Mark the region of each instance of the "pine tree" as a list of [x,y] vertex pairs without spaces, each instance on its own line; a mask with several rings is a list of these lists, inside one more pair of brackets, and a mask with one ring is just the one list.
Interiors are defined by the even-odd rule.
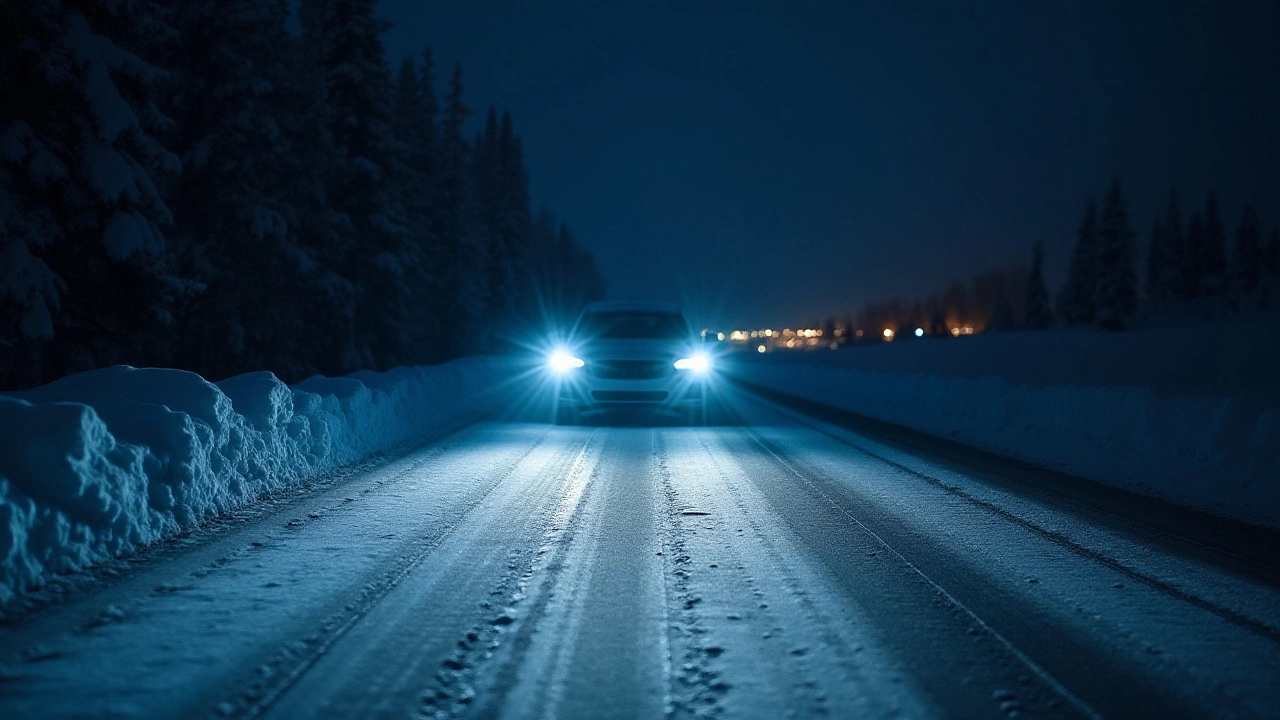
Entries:
[[1137,303],[1137,281],[1134,266],[1133,233],[1129,226],[1126,203],[1118,179],[1113,179],[1105,199],[1098,228],[1097,279],[1097,304],[1099,324],[1105,329],[1119,330],[1124,328],[1135,311]]
[[1098,248],[1098,234],[1096,203],[1090,197],[1086,202],[1083,219],[1077,233],[1077,241],[1072,254],[1067,278],[1058,299],[1058,314],[1070,325],[1091,323],[1095,317],[1096,268]]
[[175,122],[167,140],[183,161],[184,173],[167,193],[175,213],[174,244],[205,292],[192,299],[183,321],[181,364],[213,379],[256,369],[271,369],[289,379],[319,371],[317,361],[307,358],[305,334],[321,329],[299,322],[300,311],[310,302],[316,289],[307,271],[315,264],[299,231],[301,207],[294,204],[294,184],[299,175],[297,152],[303,143],[291,124],[294,106],[291,54],[298,51],[287,29],[290,9],[284,0],[168,0],[180,42],[174,42],[166,56],[171,75],[164,107]]
[[528,291],[517,280],[518,270],[527,260],[529,253],[529,236],[532,224],[529,191],[529,179],[524,163],[522,144],[514,129],[510,112],[503,112],[498,138],[498,160],[501,202],[501,213],[495,224],[501,255],[492,259],[490,276],[504,291],[490,290],[490,297],[497,299],[490,310],[500,316],[511,315],[515,305],[527,301]]
[[1200,289],[1202,296],[1215,299],[1225,298],[1227,290],[1226,261],[1226,240],[1224,227],[1215,193],[1210,192],[1204,217],[1204,227],[1197,260],[1200,267],[1201,278]]
[[473,142],[471,158],[471,176],[475,199],[476,221],[476,242],[485,249],[485,264],[483,269],[485,282],[484,315],[490,324],[505,313],[510,281],[505,272],[506,251],[500,225],[503,212],[502,175],[497,108],[490,106],[487,112],[484,127]]
[[1176,191],[1171,189],[1165,220],[1161,227],[1161,237],[1166,259],[1161,265],[1162,269],[1158,279],[1158,285],[1162,288],[1161,297],[1175,301],[1189,299],[1189,294],[1184,269],[1188,252],[1187,241],[1183,228]]
[[1189,219],[1184,252],[1182,258],[1182,280],[1186,299],[1193,299],[1201,297],[1204,285],[1203,268],[1199,260],[1204,252],[1204,224],[1200,213],[1193,213]]
[[434,298],[440,291],[440,280],[433,272],[439,262],[439,248],[432,226],[435,203],[433,180],[436,157],[437,114],[430,55],[428,51],[423,56],[423,67],[419,68],[411,57],[403,60],[397,80],[394,122],[396,136],[407,149],[405,157],[406,173],[403,198],[409,234],[409,260],[406,264],[410,300],[407,304],[409,315],[405,332],[405,345],[416,362],[444,359],[444,350],[440,345],[440,318],[434,314]]
[[1261,284],[1263,271],[1263,252],[1256,212],[1251,206],[1246,206],[1243,210],[1231,259],[1233,295],[1240,301],[1249,302],[1258,291]]
[[1266,274],[1274,281],[1280,279],[1280,227],[1274,227],[1264,252],[1264,266]]
[[332,205],[350,220],[353,241],[340,261],[341,274],[355,284],[356,302],[351,333],[343,350],[341,364],[345,369],[384,368],[414,360],[406,343],[412,310],[408,305],[413,246],[406,223],[403,201],[407,171],[401,160],[406,150],[393,133],[391,80],[381,36],[387,25],[375,17],[376,0],[307,0],[315,6],[311,21],[324,72],[330,131],[344,164],[331,176],[328,196]]
[[0,252],[5,270],[0,285],[0,381],[12,388],[111,363],[160,364],[168,358],[173,281],[162,230],[172,217],[156,183],[179,170],[177,159],[155,139],[154,130],[165,121],[153,103],[162,72],[138,52],[149,51],[151,39],[169,34],[154,5],[144,0],[101,0],[76,3],[0,2],[0,95],[7,100],[0,103]]
[[1167,245],[1164,230],[1159,220],[1155,219],[1153,223],[1148,246],[1146,284],[1146,293],[1149,303],[1160,305],[1167,303],[1171,298],[1171,289],[1166,281],[1167,275],[1166,268],[1170,266],[1177,267]]
[[576,241],[567,224],[561,222],[557,238],[557,251],[560,256],[563,269],[562,273],[568,290],[566,297],[569,303],[568,308],[573,315],[589,302],[603,299],[606,294],[606,287],[598,271],[593,257]]
[[1052,322],[1052,317],[1048,292],[1043,279],[1043,243],[1038,242],[1034,244],[1032,264],[1028,279],[1026,294],[1026,327],[1030,329],[1043,329],[1049,327]]
[[475,197],[471,177],[471,148],[463,134],[464,123],[470,112],[463,100],[462,70],[460,65],[455,67],[441,120],[438,173],[436,179],[436,193],[435,234],[440,244],[439,265],[436,274],[442,278],[439,313],[443,337],[451,344],[450,355],[465,354],[471,350],[469,330],[477,325],[482,315],[485,293],[480,272],[485,266],[484,250],[478,243],[474,226],[475,212]]

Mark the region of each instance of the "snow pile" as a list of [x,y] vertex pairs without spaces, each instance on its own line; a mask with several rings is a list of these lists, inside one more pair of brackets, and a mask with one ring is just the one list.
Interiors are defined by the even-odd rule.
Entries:
[[1094,480],[1226,516],[1280,528],[1280,405],[1275,360],[1279,338],[1275,329],[1252,328],[1252,333],[1222,331],[1218,344],[1205,343],[1206,329],[1116,334],[1086,331],[1012,333],[948,341],[922,341],[831,351],[784,353],[742,359],[732,372],[748,382]]
[[47,580],[51,574],[76,569],[160,539],[272,491],[409,441],[429,437],[492,408],[503,367],[494,359],[468,359],[432,367],[399,368],[385,373],[364,372],[341,378],[314,377],[290,387],[268,372],[249,373],[214,384],[186,371],[119,366],[74,375],[29,391],[0,395],[0,604]]

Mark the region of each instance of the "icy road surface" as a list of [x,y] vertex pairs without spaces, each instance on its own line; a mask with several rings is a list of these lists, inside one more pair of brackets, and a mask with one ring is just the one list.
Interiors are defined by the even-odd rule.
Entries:
[[0,717],[684,718],[883,717],[1278,717],[1280,709],[1280,573],[1265,551],[1275,536],[1210,522],[1166,533],[1160,508],[1091,505],[1018,478],[1026,468],[964,453],[915,451],[888,437],[876,439],[755,399],[734,400],[733,423],[705,428],[616,426],[562,427],[520,422],[484,422],[398,459],[321,484],[294,498],[265,502],[229,521],[43,592],[35,609],[11,615],[0,629]]

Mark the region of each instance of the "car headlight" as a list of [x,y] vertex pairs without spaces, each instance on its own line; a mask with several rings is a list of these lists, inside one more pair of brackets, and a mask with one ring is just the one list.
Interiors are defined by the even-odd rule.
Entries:
[[550,356],[548,362],[549,367],[554,371],[558,373],[563,373],[576,368],[584,367],[584,361],[564,351],[555,351]]
[[711,361],[709,356],[705,353],[700,352],[688,357],[681,358],[674,363],[675,369],[688,370],[698,374],[703,374],[709,371],[711,367]]

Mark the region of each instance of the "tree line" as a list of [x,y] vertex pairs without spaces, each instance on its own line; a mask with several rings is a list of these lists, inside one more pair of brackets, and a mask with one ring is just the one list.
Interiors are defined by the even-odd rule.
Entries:
[[488,109],[479,131],[471,134],[461,67],[450,72],[441,93],[430,51],[404,61],[393,74],[380,36],[388,28],[370,0],[235,0],[5,0],[0,15],[0,388],[36,385],[70,373],[116,363],[181,367],[215,379],[251,370],[271,369],[285,379],[433,362],[491,349],[517,327],[542,317],[561,318],[605,292],[592,258],[551,210],[532,211],[522,145],[509,113]]
[[[1094,325],[1116,331],[1144,323],[1162,324],[1222,318],[1232,314],[1280,307],[1280,227],[1274,228],[1264,243],[1256,210],[1246,205],[1236,225],[1232,243],[1215,193],[1211,191],[1202,210],[1193,211],[1184,221],[1177,193],[1171,189],[1164,217],[1155,219],[1148,237],[1144,276],[1140,278],[1136,234],[1131,228],[1127,204],[1119,180],[1114,178],[1105,194],[1100,212],[1092,198],[1086,201],[1065,284],[1058,296],[1055,315],[1044,310],[1031,327],[1046,327],[1055,321],[1068,325]],[[1043,286],[1043,278],[1034,274],[1028,292]]]
[[1030,267],[1012,266],[979,273],[969,283],[955,282],[944,291],[919,299],[872,302],[843,323],[828,318],[827,327],[863,330],[863,339],[876,339],[886,327],[900,334],[921,328],[929,335],[950,335],[953,328],[972,328],[974,332],[1048,328],[1054,326],[1095,326],[1116,331],[1145,325],[1185,324],[1280,307],[1280,228],[1273,228],[1264,241],[1256,209],[1245,206],[1230,241],[1216,194],[1211,192],[1202,208],[1183,218],[1177,193],[1171,189],[1164,217],[1154,219],[1142,259],[1121,184],[1114,178],[1104,195],[1101,210],[1093,197],[1086,200],[1064,283],[1054,301],[1043,277],[1043,243],[1034,244]]
[[[974,333],[991,329],[1013,329],[1026,314],[1024,291],[1027,285],[1028,270],[1021,266],[1008,266],[980,272],[967,282],[954,281],[943,290],[915,300],[899,299],[867,303],[858,313],[843,323],[856,332],[861,329],[865,340],[880,339],[883,329],[892,329],[898,336],[907,337],[918,327],[930,335],[949,335],[952,328],[971,328]],[[826,324],[837,327],[841,324],[832,319]]]

